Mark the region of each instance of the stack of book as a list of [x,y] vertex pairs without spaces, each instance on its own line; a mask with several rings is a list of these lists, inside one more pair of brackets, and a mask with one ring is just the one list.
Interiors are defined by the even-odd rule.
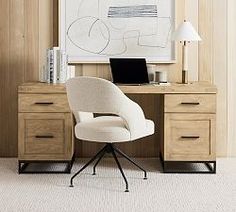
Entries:
[[46,58],[46,63],[43,69],[41,74],[40,79],[41,82],[54,83],[64,83],[69,79],[75,77],[75,66],[69,66],[68,63],[67,55],[66,55],[65,51],[63,51],[58,47],[52,47],[54,48],[47,49]]

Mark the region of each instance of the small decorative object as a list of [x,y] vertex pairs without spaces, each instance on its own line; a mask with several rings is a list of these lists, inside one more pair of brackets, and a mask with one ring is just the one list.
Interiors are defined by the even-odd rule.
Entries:
[[153,64],[147,64],[147,67],[149,79],[150,82],[155,82],[155,73],[157,69],[157,66]]
[[167,76],[167,72],[165,71],[156,71],[155,74],[155,82],[162,83],[167,83],[168,81]]
[[185,20],[184,21],[178,28],[174,33],[172,37],[172,40],[176,41],[180,41],[183,45],[182,55],[183,53],[182,60],[182,82],[183,84],[187,84],[188,82],[188,48],[187,44],[191,42],[192,41],[201,41],[201,38],[194,28],[191,23]]
[[39,76],[39,81],[41,82],[54,83],[54,84],[59,83],[64,83],[69,79],[75,77],[75,66],[70,66],[69,67],[66,53],[58,47],[53,47],[51,48],[46,50],[45,66],[44,64],[41,71],[40,69]]

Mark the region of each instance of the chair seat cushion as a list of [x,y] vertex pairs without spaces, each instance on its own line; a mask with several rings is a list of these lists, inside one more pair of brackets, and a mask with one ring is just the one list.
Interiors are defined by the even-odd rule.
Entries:
[[[77,123],[75,127],[75,134],[78,139],[90,141],[101,142],[109,143],[120,142],[130,141],[131,135],[130,136],[130,132],[125,126],[125,124],[122,118],[115,116],[101,116],[83,122]],[[146,120],[147,124],[147,129],[144,129],[144,132],[142,137],[153,134],[154,130],[154,123],[150,120]]]

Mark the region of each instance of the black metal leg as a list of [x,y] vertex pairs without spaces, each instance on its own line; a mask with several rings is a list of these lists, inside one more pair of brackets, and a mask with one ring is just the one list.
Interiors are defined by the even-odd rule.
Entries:
[[205,164],[210,172],[214,171],[213,170],[212,166],[208,163],[205,163]]
[[77,172],[71,177],[70,183],[70,187],[73,187],[73,179],[81,172],[90,164],[104,151],[106,151],[107,146],[104,146],[94,157],[89,160],[89,162],[88,162]]
[[144,177],[145,181],[147,178],[147,174],[146,170],[145,170],[134,161],[130,158],[124,153],[120,150],[115,147],[114,148],[114,149],[117,153],[121,155],[133,164],[144,172]]
[[69,161],[67,162],[67,166],[65,172],[66,173],[70,174],[71,172],[72,167],[75,159],[75,155],[73,154],[71,161]]
[[19,161],[18,172],[20,175],[23,171],[24,170],[28,167],[29,163],[23,163],[23,166],[21,161],[20,163]]
[[93,167],[93,175],[96,175],[96,167],[105,154],[106,153],[105,149],[100,155],[97,161]]
[[[163,168],[163,173],[174,173],[191,174],[215,174],[216,172],[216,161],[164,161],[161,156],[160,158]],[[184,163],[200,163],[205,164],[208,170],[208,171],[203,170],[197,171],[190,171],[174,170],[175,171],[169,170],[167,168],[169,163],[173,163],[171,162]]]
[[212,173],[216,173],[216,162],[211,163],[214,165],[212,167],[209,163],[205,163],[205,164],[210,172]]
[[161,164],[163,169],[163,173],[165,173],[165,163],[163,159],[162,154],[160,152],[159,156]]
[[121,166],[118,160],[114,150],[111,144],[111,152],[114,158],[121,173],[125,181],[126,187],[126,188],[125,192],[129,192],[128,187],[128,182],[123,171]]
[[213,172],[216,173],[216,161],[213,162],[214,166]]

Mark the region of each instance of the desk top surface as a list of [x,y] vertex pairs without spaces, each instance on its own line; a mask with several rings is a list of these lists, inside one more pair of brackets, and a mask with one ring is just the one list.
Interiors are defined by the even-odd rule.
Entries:
[[[188,94],[195,93],[217,93],[217,89],[216,86],[211,84],[207,82],[191,82],[193,83],[186,84],[172,83],[168,85],[162,85],[152,84],[148,85],[132,86],[119,86],[119,87],[124,93],[131,94],[173,94],[190,93]],[[34,82],[30,83],[25,83],[19,86],[18,91],[20,93],[66,93],[65,86],[65,84],[51,84],[45,83]]]

